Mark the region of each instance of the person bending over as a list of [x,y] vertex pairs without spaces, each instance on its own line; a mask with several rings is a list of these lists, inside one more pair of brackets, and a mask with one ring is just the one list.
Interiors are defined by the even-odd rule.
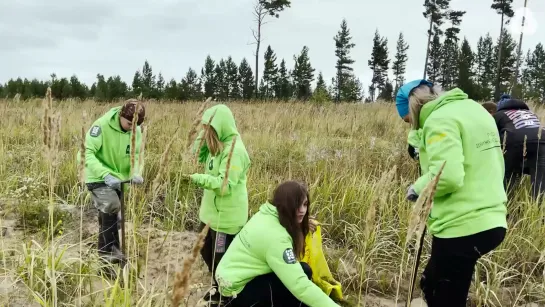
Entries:
[[412,129],[411,142],[419,148],[420,163],[422,175],[408,188],[407,200],[415,201],[425,188],[438,173],[441,166],[446,162],[435,191],[434,202],[427,223],[428,230],[432,235],[431,255],[419,283],[428,307],[465,307],[472,277],[476,263],[481,257],[496,248],[503,242],[507,227],[506,216],[507,212],[506,205],[507,198],[503,186],[504,163],[499,136],[493,119],[480,104],[472,100],[459,88],[444,92],[427,80],[418,80],[407,83],[396,94],[397,105],[408,105]]
[[[237,129],[234,116],[226,105],[220,104],[206,110],[202,117],[203,130],[196,139],[194,150],[198,151],[199,157],[199,162],[204,164],[204,173],[190,175],[189,179],[197,186],[205,190],[201,203],[199,214],[202,229],[206,224],[210,223],[210,229],[205,239],[205,243],[201,251],[202,257],[213,277],[219,262],[235,236],[242,228],[248,219],[248,210],[247,175],[251,162],[245,146]],[[208,301],[215,301],[220,294],[207,297]],[[230,157],[231,148],[234,141],[234,148]],[[228,176],[225,186],[223,179]],[[199,144],[203,145],[198,148]]]
[[539,119],[536,114],[532,112],[524,101],[515,99],[503,99],[498,105],[497,111],[493,116],[497,126],[504,151],[505,169],[504,185],[510,196],[513,190],[518,184],[523,174],[525,173],[530,175],[532,187],[532,196],[536,199],[545,192],[545,135]]
[[304,252],[305,237],[309,231],[309,213],[310,201],[307,189],[303,184],[293,181],[286,181],[275,189],[272,200],[262,205],[259,210],[248,222],[237,236],[219,264],[216,275],[221,295],[226,298],[225,306],[239,307],[260,306],[307,306],[320,307],[339,306],[315,284],[311,281],[312,271],[307,263],[297,261]]

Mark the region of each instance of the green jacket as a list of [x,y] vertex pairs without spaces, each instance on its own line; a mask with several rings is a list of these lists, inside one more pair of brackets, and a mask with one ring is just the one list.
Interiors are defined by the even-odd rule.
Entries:
[[[210,228],[216,231],[231,234],[237,234],[248,219],[248,210],[247,175],[251,162],[248,154],[237,129],[232,111],[226,106],[221,104],[212,107],[205,111],[202,118],[202,123],[207,125],[213,113],[215,114],[210,124],[216,131],[220,140],[225,145],[223,150],[218,156],[212,156],[209,152],[205,141],[200,149],[194,148],[194,150],[200,150],[199,162],[204,163],[205,169],[204,174],[191,174],[191,181],[204,190],[199,215],[199,219],[204,223],[210,223]],[[223,191],[222,187],[226,172],[228,159],[232,143],[237,138],[230,164],[227,183]],[[203,135],[202,131],[194,144],[198,145]]]
[[293,247],[293,240],[287,231],[279,222],[277,209],[269,203],[265,203],[243,228],[233,241],[218,265],[216,275],[220,293],[224,296],[231,297],[241,292],[247,283],[257,276],[274,272],[291,293],[306,305],[314,307],[323,307],[338,306],[316,285],[306,275],[294,254]]
[[[120,125],[119,118],[119,113],[122,107],[114,107],[94,122],[92,126],[87,132],[85,140],[85,183],[103,182],[106,175],[110,174],[122,180],[129,180],[130,176],[131,160],[130,162],[131,131],[124,132]],[[135,175],[141,175],[138,165],[141,140],[141,128],[137,126],[135,164]],[[80,162],[80,155],[81,151],[78,151],[77,158],[78,165]]]
[[456,88],[447,92],[437,99],[424,105],[421,110],[419,120],[420,131],[410,133],[408,142],[419,145],[422,175],[413,185],[415,191],[419,196],[424,188],[437,173],[443,162],[447,161],[437,186],[432,209],[428,221],[429,230],[435,236],[442,238],[460,237],[499,227],[507,228],[506,217],[506,196],[503,185],[504,169],[504,162],[499,134],[493,118],[481,105],[472,100],[460,89]]

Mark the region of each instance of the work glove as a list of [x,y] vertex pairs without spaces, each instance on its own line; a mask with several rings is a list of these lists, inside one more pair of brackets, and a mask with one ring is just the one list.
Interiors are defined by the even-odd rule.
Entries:
[[131,183],[134,184],[143,184],[144,180],[142,176],[136,175],[138,176],[134,176],[131,180]]
[[115,190],[120,190],[121,188],[121,180],[115,177],[110,174],[108,174],[105,178],[104,180],[106,185]]
[[416,202],[419,196],[415,191],[413,185],[411,185],[408,190],[407,192],[406,199],[412,202]]

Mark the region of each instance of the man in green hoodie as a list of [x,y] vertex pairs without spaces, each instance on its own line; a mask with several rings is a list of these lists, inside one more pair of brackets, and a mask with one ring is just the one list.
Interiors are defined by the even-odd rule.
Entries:
[[487,111],[478,103],[468,98],[467,94],[457,88],[444,92],[427,80],[415,80],[401,87],[396,98],[400,117],[408,116],[412,127],[408,140],[411,145],[419,149],[419,158],[422,174],[408,190],[407,200],[415,201],[425,188],[438,173],[441,166],[446,162],[436,188],[432,207],[428,221],[428,229],[433,236],[431,256],[421,280],[421,286],[428,306],[465,306],[473,272],[478,259],[497,247],[504,239],[507,227],[506,216],[506,194],[503,186],[504,164],[499,134],[493,119]]
[[[140,103],[136,132],[135,169],[131,173],[131,146],[132,122],[136,112],[137,100],[132,99],[125,102],[123,106],[114,107],[94,122],[86,134],[85,143],[85,181],[88,188],[91,193],[94,206],[98,209],[99,218],[98,252],[102,259],[112,263],[122,261],[125,257],[119,247],[119,238],[117,222],[120,203],[121,182],[128,181],[134,184],[142,184],[143,180],[139,168],[139,152],[141,140],[141,125],[145,118],[145,107]],[[79,165],[81,152],[78,152],[77,159]]]

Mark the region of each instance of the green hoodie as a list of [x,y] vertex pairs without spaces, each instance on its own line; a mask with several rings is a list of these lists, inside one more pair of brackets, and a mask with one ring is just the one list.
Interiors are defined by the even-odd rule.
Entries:
[[[119,121],[119,113],[122,107],[118,106],[111,109],[93,123],[92,127],[88,130],[85,140],[85,171],[86,183],[103,182],[106,175],[110,174],[121,180],[130,180],[130,162],[131,131],[124,132]],[[138,125],[136,129],[136,142],[135,163],[136,169],[134,175],[141,175],[138,165],[141,140],[141,129]],[[78,152],[76,160],[80,164],[80,155],[81,151]]]
[[220,293],[224,296],[231,297],[240,293],[248,282],[257,276],[274,272],[291,293],[298,299],[308,306],[321,307],[339,306],[334,302],[316,285],[309,279],[303,270],[302,266],[298,263],[293,251],[293,240],[285,228],[280,224],[276,207],[266,202],[237,235],[218,265],[216,275]]
[[[209,152],[205,141],[200,149],[199,161],[205,165],[205,174],[191,174],[192,182],[204,190],[204,195],[202,199],[199,215],[199,219],[204,223],[210,223],[210,228],[216,231],[233,235],[239,232],[248,219],[248,195],[246,185],[248,171],[251,163],[248,154],[237,129],[232,111],[226,106],[221,104],[212,107],[205,111],[202,118],[202,123],[207,124],[214,113],[211,125],[217,133],[220,140],[225,145],[223,150],[218,156],[212,156]],[[228,173],[228,180],[223,192],[221,190],[225,176],[232,143],[236,137],[236,142],[232,156]],[[194,144],[198,146],[202,137],[202,131]]]
[[436,189],[433,206],[428,221],[428,227],[433,235],[440,238],[450,238],[470,235],[497,227],[507,228],[506,217],[506,196],[503,185],[504,163],[499,134],[493,119],[481,105],[470,99],[462,90],[456,88],[447,92],[435,100],[425,104],[420,111],[419,124],[420,130],[409,135],[409,143],[419,144],[420,156],[420,163],[423,175],[414,183],[413,188],[418,195],[437,173],[443,162],[446,163]]

